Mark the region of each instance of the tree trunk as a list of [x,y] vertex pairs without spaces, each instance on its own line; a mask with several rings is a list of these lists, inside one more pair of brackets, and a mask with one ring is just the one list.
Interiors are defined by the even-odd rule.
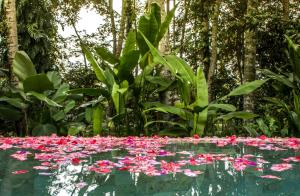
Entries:
[[126,16],[127,20],[126,29],[126,36],[129,33],[132,28],[132,24],[134,20],[134,11],[133,4],[132,0],[127,0],[126,7]]
[[282,0],[283,10],[283,19],[286,21],[288,21],[289,17],[289,0]]
[[113,0],[109,0],[109,12],[111,24],[111,28],[113,39],[113,54],[116,54],[117,48],[117,35],[115,23],[114,13],[113,4]]
[[13,60],[16,53],[18,49],[18,35],[17,28],[16,11],[16,7],[15,0],[4,0],[5,17],[6,19],[8,30],[7,44],[8,50],[8,63],[7,68],[9,69],[10,77],[10,81],[12,81],[13,80],[12,67]]
[[[256,59],[256,33],[254,29],[255,28],[250,28],[245,31],[245,41],[244,45],[245,49],[245,54],[244,75],[244,81],[246,82],[250,82],[255,80],[256,76],[256,71],[255,67]],[[244,96],[244,110],[250,112],[254,112],[254,97],[253,93],[248,95]],[[255,0],[248,0],[247,9],[247,14],[250,18],[251,17],[255,16],[255,13],[257,5],[257,1]]]
[[185,33],[186,24],[188,16],[188,12],[189,8],[190,0],[184,0],[184,16],[182,24],[183,27],[182,28],[181,36],[180,45],[180,56],[182,59],[184,49],[184,45]]
[[200,37],[202,44],[201,48],[200,57],[201,64],[205,65],[204,66],[204,73],[206,78],[208,78],[208,75],[210,63],[210,39],[209,30],[210,32],[209,24],[210,22],[209,17],[210,3],[207,1],[201,1],[200,6],[203,11],[201,14],[201,24],[200,26],[202,30],[201,29],[199,38]]
[[218,25],[218,21],[220,5],[220,0],[216,0],[214,7],[214,12],[212,20],[212,25],[211,44],[211,54],[209,70],[208,75],[208,83],[209,101],[211,102],[213,98],[213,77],[214,79],[215,72],[217,65],[217,43]]
[[121,53],[122,48],[125,35],[126,14],[126,10],[127,4],[126,6],[127,0],[122,0],[122,9],[120,25],[119,33],[118,38],[118,43],[116,52],[116,56],[118,56],[119,57]]
[[[175,50],[176,42],[176,38],[175,34],[176,30],[176,17],[174,14],[173,23],[173,47]],[[173,7],[177,6],[176,5],[176,0],[173,0]]]

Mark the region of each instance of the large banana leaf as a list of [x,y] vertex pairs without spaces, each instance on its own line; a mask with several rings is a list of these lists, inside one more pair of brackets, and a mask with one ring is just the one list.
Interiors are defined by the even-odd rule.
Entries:
[[41,101],[45,102],[47,105],[57,107],[63,107],[54,101],[46,97],[46,95],[39,93],[31,91],[32,92],[28,92],[27,95],[32,96],[33,96]]
[[23,51],[17,51],[15,55],[15,57],[13,61],[13,71],[19,79],[21,81],[25,80],[27,77],[31,76],[36,75],[36,72],[35,67],[27,54]]
[[49,90],[53,90],[54,88],[53,84],[49,79],[46,74],[35,74],[37,75],[30,76],[26,78],[23,82],[23,88],[25,93],[32,91],[40,93],[42,93],[45,91]]
[[264,84],[267,80],[254,80],[256,81],[248,82],[246,83],[241,85],[235,89],[230,92],[227,96],[234,96],[245,95],[251,93]]
[[151,43],[142,32],[139,32],[144,39],[149,48],[151,53],[153,57],[153,60],[155,63],[164,65],[166,68],[170,70],[172,74],[184,82],[182,78],[177,75],[177,71],[176,67],[173,67],[160,53]]
[[165,58],[170,65],[174,68],[175,72],[179,74],[182,79],[190,85],[193,85],[195,82],[195,76],[193,71],[191,67],[182,59],[173,55],[168,55],[170,56],[166,56]]
[[267,69],[263,69],[265,70],[261,70],[263,71],[261,72],[270,78],[278,81],[289,87],[294,88],[294,84],[286,77],[282,75],[278,74],[275,73]]
[[68,93],[70,86],[69,88],[69,84],[64,83],[60,85],[60,86],[55,93],[52,98],[53,101],[60,103],[62,102],[67,98],[68,94],[66,93]]
[[47,72],[47,76],[49,80],[53,83],[55,89],[56,89],[60,88],[62,80],[58,72],[54,71],[49,71],[51,72]]
[[285,36],[288,44],[288,56],[294,72],[298,78],[299,80],[300,78],[300,46],[296,44],[287,36]]
[[177,4],[173,9],[169,11],[160,27],[156,40],[157,45],[158,44],[164,36],[165,34],[168,30],[169,26],[172,21],[173,18],[175,14],[175,11],[177,7]]
[[93,55],[88,48],[88,47],[83,44],[81,44],[81,47],[87,59],[90,63],[91,64],[94,71],[98,80],[104,83],[108,82],[106,80],[106,78],[104,72],[104,71],[99,65]]
[[115,107],[117,114],[123,113],[125,108],[124,103],[123,95],[128,89],[128,84],[127,82],[127,86],[121,87],[116,83],[114,83],[113,88],[111,94]]
[[[148,102],[149,103],[145,103],[144,106],[150,109],[147,109],[142,112],[146,113],[145,112],[156,110],[154,111],[160,111],[160,112],[173,114],[178,116],[185,120],[192,119],[193,117],[192,113],[191,113],[184,109],[173,106],[166,105],[161,103],[155,102],[152,103]],[[154,106],[155,107],[153,107],[150,106]],[[148,107],[152,107],[151,108],[150,108]]]
[[15,107],[20,109],[24,109],[28,107],[27,106],[22,100],[23,99],[17,98],[11,98],[7,97],[3,96],[5,97],[0,97],[0,102],[5,102]]
[[103,60],[109,63],[114,65],[115,64],[119,63],[119,59],[112,53],[106,48],[104,47],[96,47],[95,50],[102,60]]
[[132,51],[136,50],[136,34],[135,32],[131,30],[128,34],[125,42],[125,45],[122,51],[122,56]]
[[93,110],[93,129],[94,135],[100,135],[102,131],[102,126],[103,116],[104,112],[102,107],[103,106],[100,105],[96,106]]
[[133,50],[129,52],[124,54],[120,59],[120,63],[118,67],[118,77],[120,80],[121,81],[125,80],[130,81],[130,79],[133,83],[134,78],[133,80],[132,72],[134,69],[138,64],[139,57],[140,55],[139,51],[135,50]]
[[232,112],[236,111],[236,107],[234,105],[228,104],[209,104],[208,109],[209,110],[216,110],[221,109],[227,111]]
[[142,57],[143,56],[149,51],[149,48],[143,37],[144,35],[151,43],[155,43],[156,38],[158,31],[158,24],[156,20],[155,15],[152,13],[151,12],[150,16],[142,16],[139,21],[138,28],[139,33],[137,35],[137,44],[141,53]]
[[203,134],[207,119],[207,117],[208,109],[204,107],[206,107],[208,104],[208,89],[205,77],[203,72],[201,68],[198,68],[197,72],[196,85],[197,96],[196,97],[196,105],[201,108],[205,108],[204,110],[199,113],[200,114],[194,114],[194,128],[193,132],[196,134],[202,135]]
[[161,10],[160,6],[156,3],[152,3],[151,6],[151,10],[150,14],[153,15],[154,15],[155,18],[158,25],[158,29],[160,29],[161,23]]

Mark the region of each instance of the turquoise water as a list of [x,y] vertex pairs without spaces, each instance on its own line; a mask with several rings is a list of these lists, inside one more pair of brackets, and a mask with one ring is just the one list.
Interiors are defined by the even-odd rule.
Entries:
[[[174,156],[167,156],[157,157],[158,163],[162,160],[169,162],[176,162],[180,160],[186,160],[190,153],[194,155],[199,154],[222,154],[226,157],[236,158],[245,155],[255,162],[257,158],[261,158],[269,162],[261,165],[251,165],[240,171],[233,168],[229,160],[215,160],[211,163],[196,165],[187,165],[183,167],[203,172],[195,177],[188,176],[181,173],[171,173],[159,176],[147,176],[145,173],[122,171],[114,169],[109,173],[104,174],[93,172],[88,169],[91,164],[98,160],[110,160],[114,162],[128,154],[127,150],[123,149],[117,149],[92,155],[86,158],[79,164],[70,164],[64,163],[59,165],[57,169],[49,170],[39,170],[33,169],[33,166],[40,165],[40,161],[34,159],[33,155],[28,156],[28,160],[22,161],[12,158],[11,154],[15,153],[16,149],[12,148],[0,151],[0,195],[6,196],[15,195],[27,196],[36,195],[104,195],[146,195],[164,196],[171,195],[254,195],[300,195],[300,163],[295,162],[291,162],[293,168],[282,171],[281,172],[270,170],[272,164],[283,163],[282,158],[293,157],[299,155],[298,150],[287,149],[283,151],[265,150],[261,150],[257,147],[247,146],[242,143],[235,145],[229,145],[222,147],[218,147],[214,144],[208,143],[201,143],[197,144],[189,143],[178,143],[164,145],[160,148],[169,152],[175,152]],[[273,175],[282,179],[275,179],[261,178],[262,175]],[[19,170],[28,170],[27,173],[14,175],[13,172]],[[36,151],[31,150],[32,154]]]

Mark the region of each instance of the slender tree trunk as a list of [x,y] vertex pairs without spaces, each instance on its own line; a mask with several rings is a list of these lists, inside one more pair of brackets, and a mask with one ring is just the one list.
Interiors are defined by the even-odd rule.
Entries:
[[289,17],[289,0],[282,0],[283,10],[283,19],[286,21],[288,21]]
[[113,4],[113,0],[109,0],[109,12],[111,24],[111,28],[113,39],[113,54],[116,54],[117,48],[117,35],[115,23],[114,13]]
[[213,98],[213,80],[215,73],[215,72],[217,65],[217,43],[218,25],[218,21],[220,5],[220,0],[216,0],[214,7],[214,12],[212,20],[212,26],[211,45],[211,52],[210,65],[208,75],[208,83],[209,101],[211,102]]
[[120,25],[119,33],[118,37],[118,41],[116,53],[116,56],[120,56],[122,48],[125,35],[126,18],[126,14],[127,0],[122,0],[122,9]]
[[[173,48],[175,48],[176,44],[176,38],[175,34],[176,30],[176,15],[174,15],[173,22]],[[177,6],[176,5],[176,0],[173,0],[173,7]]]
[[9,69],[10,77],[10,81],[14,80],[13,77],[12,70],[12,66],[13,60],[15,55],[18,50],[18,34],[17,29],[16,10],[16,5],[15,0],[4,0],[4,9],[6,21],[8,29],[7,45],[8,47],[8,63],[7,68]]
[[202,0],[200,5],[203,11],[201,14],[201,27],[200,38],[202,43],[200,55],[201,63],[202,64],[204,65],[204,73],[206,78],[208,78],[208,75],[210,63],[210,38],[209,31],[210,33],[209,22],[210,24],[209,15],[209,10],[210,4],[209,2],[204,0],[203,2]]
[[127,0],[126,7],[126,16],[127,20],[126,29],[126,36],[129,33],[132,28],[132,24],[134,20],[134,11],[133,4],[132,0]]
[[[245,31],[245,41],[244,45],[245,49],[245,55],[244,76],[244,81],[246,82],[250,82],[255,80],[256,76],[256,71],[255,67],[256,59],[256,32],[254,28],[250,28]],[[244,96],[244,110],[249,112],[253,112],[254,110],[254,97],[253,93],[248,95]],[[255,0],[248,0],[247,7],[247,15],[251,17],[252,15],[252,18],[255,14],[256,9],[257,5],[257,1]]]
[[184,7],[185,13],[184,11],[184,16],[182,24],[183,27],[182,28],[181,36],[180,45],[180,57],[182,57],[183,56],[184,46],[185,32],[186,24],[188,17],[188,12],[189,8],[190,0],[184,0]]

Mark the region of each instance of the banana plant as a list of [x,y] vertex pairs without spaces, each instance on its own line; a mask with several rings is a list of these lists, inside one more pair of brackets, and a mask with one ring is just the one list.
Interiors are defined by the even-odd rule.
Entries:
[[[292,73],[280,73],[278,74],[266,69],[261,72],[272,80],[277,82],[283,85],[288,89],[290,94],[291,100],[288,101],[292,103],[291,104],[275,97],[268,97],[264,99],[275,106],[285,109],[284,110],[287,114],[292,126],[299,132],[300,130],[300,93],[299,89],[300,83],[300,46],[292,41],[292,39],[286,36],[287,45],[287,49],[286,53],[293,71]],[[278,87],[274,89],[280,90]],[[275,85],[272,86],[276,87]]]
[[[138,122],[133,123],[143,125],[144,121],[141,112],[143,108],[141,103],[144,102],[145,96],[153,93],[152,90],[156,92],[164,91],[173,84],[169,80],[153,75],[153,68],[150,62],[149,55],[149,49],[143,38],[134,31],[130,31],[127,36],[123,50],[120,57],[117,57],[106,48],[97,46],[90,49],[86,44],[81,43],[81,46],[97,77],[100,83],[100,87],[96,89],[74,89],[68,92],[71,93],[93,94],[97,101],[102,97],[114,111],[113,115],[108,117],[111,121],[115,121],[125,119],[125,123],[128,130],[130,122],[129,116],[134,116]],[[168,27],[175,12],[175,8],[168,14],[163,22],[161,20],[160,7],[155,3],[151,5],[151,11],[140,18],[138,28],[141,31],[151,38],[152,43],[158,46],[159,42],[167,31]],[[93,124],[98,126],[100,123],[95,121],[104,120],[96,117],[98,115],[94,115]],[[140,72],[136,75],[133,74],[133,70],[139,66],[141,68]],[[91,112],[90,107],[88,107],[86,111]],[[158,89],[153,86],[159,86],[159,89]],[[113,102],[113,107],[109,104]],[[102,114],[104,112],[102,108]]]
[[17,82],[16,86],[12,88],[8,94],[10,97],[6,96],[0,97],[0,116],[5,116],[5,112],[9,112],[13,117],[9,120],[16,121],[23,118],[25,123],[30,123],[24,126],[32,128],[32,135],[42,135],[46,134],[57,133],[57,128],[66,117],[66,116],[75,106],[75,101],[70,99],[69,98],[67,92],[69,88],[68,84],[62,83],[62,80],[57,72],[42,73],[38,74],[35,69],[35,67],[28,56],[24,51],[18,51],[15,56],[13,63],[13,71],[17,78]]
[[181,100],[181,102],[174,106],[162,105],[161,103],[151,104],[147,104],[148,109],[143,112],[154,110],[161,112],[173,114],[178,116],[184,120],[185,124],[166,121],[151,121],[146,123],[145,127],[146,127],[155,123],[167,123],[179,126],[189,131],[191,135],[196,134],[203,135],[208,113],[208,111],[215,111],[219,109],[231,112],[227,114],[219,117],[227,120],[234,118],[248,119],[256,117],[257,115],[245,112],[236,112],[236,108],[232,105],[228,104],[216,103],[219,101],[226,99],[227,97],[244,95],[251,93],[265,83],[268,80],[258,80],[244,84],[235,89],[227,95],[209,104],[208,101],[208,89],[202,69],[198,68],[196,76],[190,66],[183,60],[173,55],[163,56],[151,43],[144,35],[140,32],[148,46],[154,60],[154,64],[160,64],[165,66],[172,74],[176,78],[177,86]]

